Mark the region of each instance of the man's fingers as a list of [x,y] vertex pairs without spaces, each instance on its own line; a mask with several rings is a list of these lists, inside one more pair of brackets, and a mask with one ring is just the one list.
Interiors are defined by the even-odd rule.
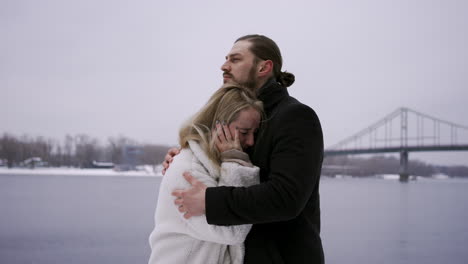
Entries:
[[173,159],[173,155],[172,157],[168,152],[168,155],[167,153],[163,162],[163,166],[166,168],[168,168],[170,163],[172,163]]
[[182,205],[178,207],[179,212],[184,213],[185,213],[185,209],[184,209],[183,205]]
[[169,168],[169,164],[174,160],[174,156],[178,154],[179,154],[180,150],[177,148],[170,148],[167,152],[166,156],[164,156],[163,166],[165,169]]
[[164,163],[168,163],[169,164],[173,161],[173,157],[178,154],[179,154],[180,150],[177,148],[170,148],[165,156],[165,158],[163,164],[164,166]]
[[178,154],[179,154],[180,150],[179,148],[171,148],[170,150],[169,148],[168,154],[172,156],[172,157]]
[[170,149],[169,149],[167,154],[165,155],[164,160],[162,164],[163,168],[162,174],[164,175],[166,171],[169,167],[173,160],[173,157],[178,154],[179,154],[180,150],[177,148],[172,148]]
[[197,184],[199,182],[189,173],[191,172],[184,172],[183,175],[186,180],[187,181],[193,186]]
[[184,190],[180,189],[175,189],[177,190],[174,190],[171,194],[176,197],[181,198],[182,198],[184,194]]
[[184,214],[184,218],[187,219],[191,218],[193,215],[188,212]]
[[169,162],[165,159],[162,164],[163,168],[162,173],[164,175],[166,171],[169,167]]
[[166,171],[169,167],[171,162],[173,161],[173,157],[169,154],[170,150],[169,150],[168,154],[166,154],[165,158],[162,164],[163,167],[162,174],[165,175]]
[[180,197],[178,197],[175,201],[174,199],[174,204],[178,206],[184,205],[183,204],[183,199]]

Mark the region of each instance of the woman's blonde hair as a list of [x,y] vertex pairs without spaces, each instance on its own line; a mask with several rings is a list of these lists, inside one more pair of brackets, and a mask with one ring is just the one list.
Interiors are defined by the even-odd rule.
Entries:
[[215,126],[215,121],[226,122],[227,125],[236,120],[242,110],[252,108],[257,111],[262,115],[263,105],[261,101],[257,100],[253,92],[246,88],[233,84],[225,84],[213,94],[205,106],[183,125],[179,132],[179,143],[182,148],[188,147],[188,141],[193,140],[198,142],[207,155],[215,164],[220,165],[220,154],[214,143],[214,139],[211,135],[211,131]]

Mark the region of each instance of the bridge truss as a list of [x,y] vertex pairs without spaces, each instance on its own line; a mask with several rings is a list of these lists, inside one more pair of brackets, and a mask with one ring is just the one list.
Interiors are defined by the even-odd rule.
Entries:
[[328,148],[324,151],[326,156],[339,155],[380,153],[400,153],[400,174],[403,178],[408,176],[408,152],[421,151],[468,151],[468,127],[460,125],[433,117],[404,107],[398,109],[372,125]]

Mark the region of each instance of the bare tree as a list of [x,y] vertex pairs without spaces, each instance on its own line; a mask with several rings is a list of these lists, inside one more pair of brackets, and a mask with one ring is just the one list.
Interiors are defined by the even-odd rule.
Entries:
[[16,136],[5,133],[0,139],[0,159],[6,159],[8,167],[28,163],[28,166],[34,167],[37,160],[41,160],[53,166],[93,167],[93,161],[101,161],[106,162],[111,161],[115,164],[121,164],[131,162],[133,166],[142,164],[155,165],[161,163],[167,151],[168,146],[149,144],[140,144],[135,140],[122,136],[114,138],[110,137],[106,146],[100,146],[98,140],[85,134],[73,135],[66,135],[62,143],[52,139],[47,139],[40,136],[35,138],[25,135],[18,138]]
[[167,152],[168,148],[168,146],[158,145],[149,144],[145,144],[142,148],[143,148],[143,154],[141,157],[141,163],[143,164],[156,165],[162,163]]
[[124,147],[127,146],[131,145],[133,146],[138,145],[136,141],[128,138],[124,136],[120,136],[116,138],[112,137],[108,138],[108,143],[107,152],[108,152],[110,156],[110,160],[115,164],[120,164],[122,163]]
[[7,160],[7,165],[10,169],[17,161],[18,163],[18,154],[17,150],[19,149],[19,142],[17,138],[11,135],[5,133],[0,140],[0,157]]
[[99,155],[98,148],[98,143],[97,139],[94,139],[84,134],[79,135],[75,136],[75,146],[76,150],[75,153],[75,157],[79,167],[83,168],[87,168],[92,167],[93,161],[97,159]]
[[77,165],[73,163],[74,149],[74,137],[68,134],[65,136],[64,143],[64,165],[69,167],[72,166]]

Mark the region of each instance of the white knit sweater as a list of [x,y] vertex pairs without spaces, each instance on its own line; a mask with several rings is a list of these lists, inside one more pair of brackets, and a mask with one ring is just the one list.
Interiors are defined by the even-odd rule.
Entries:
[[182,149],[180,153],[175,156],[161,183],[155,216],[155,227],[150,236],[151,255],[149,260],[149,264],[169,264],[173,263],[178,264],[188,263],[193,264],[212,264],[243,263],[244,251],[243,243],[252,225],[222,226],[208,225],[205,215],[192,217],[186,220],[174,204],[175,197],[170,194],[175,189],[184,189],[191,186],[183,177],[183,172],[188,171],[196,178],[209,187],[218,186],[248,186],[259,183],[259,167],[243,166],[236,162],[223,162],[220,171],[195,141],[189,141],[190,148]]

